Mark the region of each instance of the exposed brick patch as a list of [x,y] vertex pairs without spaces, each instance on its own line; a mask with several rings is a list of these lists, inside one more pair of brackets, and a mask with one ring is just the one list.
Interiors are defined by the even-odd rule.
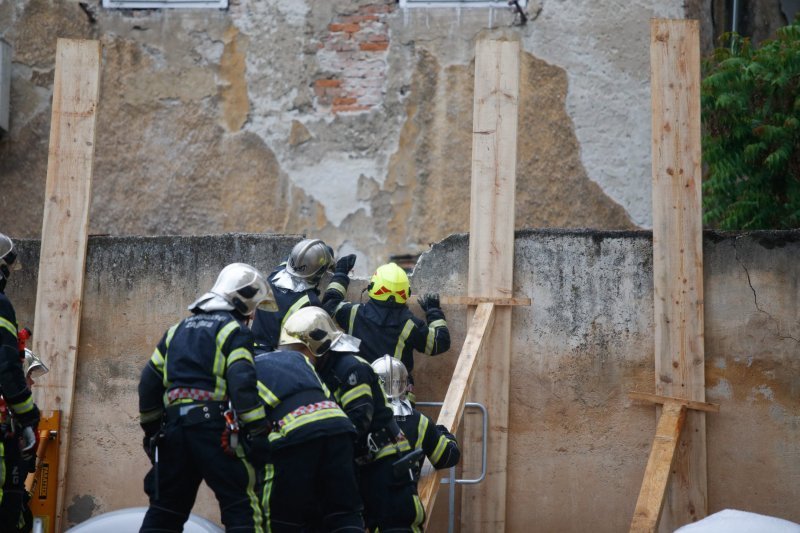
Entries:
[[315,106],[320,113],[351,113],[368,111],[382,102],[387,74],[387,58],[390,40],[388,17],[396,8],[395,0],[380,0],[374,3],[361,6],[354,12],[339,15],[328,25],[328,31],[319,44],[317,56],[321,70],[328,75],[314,81]]

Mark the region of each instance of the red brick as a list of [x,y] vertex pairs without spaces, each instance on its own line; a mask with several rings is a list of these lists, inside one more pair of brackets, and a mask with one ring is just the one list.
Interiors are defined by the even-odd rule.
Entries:
[[372,33],[374,34],[369,34],[367,38],[370,42],[386,42],[390,39],[388,39],[388,35],[384,34],[376,33]]
[[384,4],[371,4],[369,5],[363,6],[359,9],[359,13],[373,14],[384,13],[390,13],[393,9],[392,5]]
[[369,22],[378,21],[379,17],[376,15],[352,15],[348,16],[340,17],[339,22],[347,24]]
[[334,23],[329,25],[329,31],[334,32],[343,32],[352,33],[360,31],[360,25],[356,23],[354,24],[338,24]]
[[341,87],[341,80],[331,79],[319,79],[315,81],[316,87]]
[[352,105],[357,103],[357,99],[352,97],[341,97],[333,99],[333,106],[347,106]]
[[359,44],[360,50],[365,51],[383,51],[387,49],[390,43],[383,41],[385,42],[363,42]]
[[358,105],[349,105],[339,106],[333,105],[332,111],[334,114],[339,113],[343,113],[364,111],[369,110],[372,106]]

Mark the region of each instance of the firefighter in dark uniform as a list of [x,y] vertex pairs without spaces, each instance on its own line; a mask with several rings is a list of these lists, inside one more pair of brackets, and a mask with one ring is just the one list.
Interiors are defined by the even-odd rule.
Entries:
[[278,308],[275,312],[257,310],[251,329],[256,343],[260,350],[271,351],[278,345],[282,325],[291,314],[306,306],[322,306],[319,296],[318,286],[323,275],[334,266],[333,250],[320,239],[304,239],[294,246],[287,261],[281,265],[268,276],[267,280],[275,297]]
[[[395,419],[414,449],[422,449],[435,469],[449,468],[455,466],[460,461],[460,450],[455,436],[443,425],[434,425],[432,421],[413,407],[407,397],[408,374],[402,362],[385,354],[384,357],[373,362],[372,366],[379,378],[385,392],[391,403]],[[420,457],[418,467],[421,469],[424,458]]]
[[364,517],[369,531],[392,532],[419,531],[424,521],[424,510],[417,495],[416,486],[411,476],[411,465],[407,459],[411,447],[397,425],[377,377],[369,364],[356,355],[360,341],[340,331],[326,312],[319,308],[309,307],[296,312],[286,323],[285,329],[317,356],[314,361],[316,371],[356,428],[355,455],[360,493],[364,503]]
[[[204,294],[189,307],[193,314],[169,329],[161,340],[143,371],[139,386],[140,423],[145,432],[144,447],[153,464],[145,479],[145,490],[151,502],[141,527],[142,532],[181,531],[190,513],[201,481],[205,481],[215,494],[220,506],[221,519],[227,531],[263,532],[263,517],[259,497],[260,481],[256,473],[267,462],[269,426],[258,394],[253,355],[253,337],[246,324],[258,305],[275,305],[270,289],[262,275],[253,266],[236,262],[223,268],[210,292]],[[230,404],[239,419],[241,440],[235,448],[222,448],[222,438],[227,428],[225,414]]]
[[0,234],[0,394],[5,405],[0,418],[0,430],[3,434],[0,444],[0,532],[30,531],[30,524],[25,522],[21,511],[25,499],[24,480],[27,473],[25,466],[36,451],[38,433],[39,411],[33,400],[21,362],[25,355],[20,349],[15,311],[4,290],[11,271],[19,268],[16,258],[16,253],[12,240],[4,234]]
[[301,313],[293,315],[286,322],[280,338],[278,351],[257,354],[255,362],[260,397],[265,404],[267,417],[274,427],[270,435],[270,462],[264,470],[265,484],[262,503],[266,520],[266,530],[275,533],[317,530],[358,533],[364,532],[363,508],[355,473],[353,443],[356,429],[334,399],[311,365],[315,355],[302,340],[315,327],[304,322]]
[[413,402],[413,350],[432,356],[443,353],[450,348],[450,336],[444,314],[440,306],[438,294],[428,294],[419,299],[419,303],[426,315],[427,322],[415,317],[408,308],[407,301],[410,296],[410,288],[408,278],[404,270],[394,263],[381,265],[372,277],[368,288],[369,300],[363,304],[355,304],[344,301],[349,283],[348,272],[352,265],[343,261],[348,258],[342,258],[336,265],[335,273],[324,295],[323,306],[344,330],[362,341],[360,355],[371,363],[387,353],[402,361],[409,373],[409,396]]

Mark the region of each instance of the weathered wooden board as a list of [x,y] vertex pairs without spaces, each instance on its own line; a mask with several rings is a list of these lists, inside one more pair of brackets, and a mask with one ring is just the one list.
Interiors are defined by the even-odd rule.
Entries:
[[[704,356],[704,321],[701,186],[700,75],[699,22],[686,20],[652,20],[651,25],[651,54],[653,214],[653,250],[656,394],[698,401],[705,401]],[[705,413],[689,412],[664,511],[659,530],[668,531],[705,516],[707,512],[707,489]]]
[[[458,431],[468,391],[474,378],[478,359],[490,355],[485,353],[485,348],[495,317],[495,309],[492,303],[480,303],[474,315],[462,348],[438,418],[437,423],[445,426],[454,434]],[[439,488],[442,474],[442,470],[433,470],[419,481],[419,496],[426,513],[428,520],[432,515],[432,511]]]
[[[511,40],[479,40],[476,46],[469,258],[468,295],[474,297],[513,297],[513,283],[515,183],[520,62],[519,42]],[[510,370],[511,306],[495,308],[495,323],[486,341],[492,348],[487,357],[479,358],[477,374],[468,399],[486,405],[489,419],[487,475],[482,483],[462,487],[461,532],[505,531],[506,511],[508,405]],[[465,465],[481,465],[482,426],[475,417],[466,416],[462,458]]]
[[35,388],[36,400],[43,412],[61,410],[58,488],[59,510],[54,530],[59,531],[63,509],[70,440],[69,429],[71,424],[77,350],[80,324],[95,140],[96,112],[99,96],[101,54],[99,41],[59,39],[57,43],[49,153],[33,339],[36,351],[51,369]]

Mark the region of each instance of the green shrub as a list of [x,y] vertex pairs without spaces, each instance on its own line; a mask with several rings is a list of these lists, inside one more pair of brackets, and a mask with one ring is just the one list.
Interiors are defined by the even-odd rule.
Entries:
[[702,83],[701,98],[703,127],[703,156],[707,171],[703,185],[704,223],[723,229],[800,228],[800,18],[792,24],[778,30],[776,38],[755,49],[747,39],[733,33],[722,37],[731,43],[730,48],[719,48],[704,63],[705,76]]

